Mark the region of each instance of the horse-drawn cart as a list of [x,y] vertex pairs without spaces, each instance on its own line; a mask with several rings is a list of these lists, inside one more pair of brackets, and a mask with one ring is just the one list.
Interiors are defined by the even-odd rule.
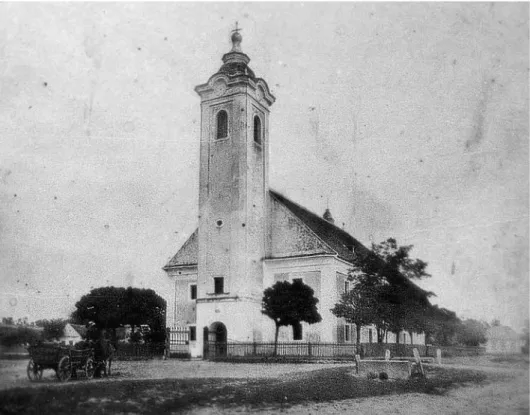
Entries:
[[76,377],[78,371],[81,371],[87,379],[93,378],[96,366],[94,362],[94,350],[90,348],[78,350],[72,347],[67,347],[54,344],[37,344],[28,348],[30,356],[30,360],[27,367],[27,372],[28,378],[32,381],[36,381],[42,379],[43,370],[47,369],[51,369],[55,370],[57,378],[63,382],[68,381],[72,376]]

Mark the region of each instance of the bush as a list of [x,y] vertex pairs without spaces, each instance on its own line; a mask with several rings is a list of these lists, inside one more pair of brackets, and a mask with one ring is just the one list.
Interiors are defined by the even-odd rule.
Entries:
[[137,331],[133,333],[131,333],[130,338],[130,342],[133,343],[139,343],[143,340],[143,336],[141,332]]
[[36,330],[26,327],[17,327],[16,329],[8,332],[1,337],[0,343],[5,346],[11,346],[27,344],[31,344],[36,342],[42,339],[41,333]]
[[165,330],[161,330],[157,331],[154,331],[150,332],[143,336],[146,342],[159,343],[165,342],[166,338],[166,334]]
[[378,378],[378,374],[374,372],[368,372],[367,374],[367,378],[370,380],[376,379]]

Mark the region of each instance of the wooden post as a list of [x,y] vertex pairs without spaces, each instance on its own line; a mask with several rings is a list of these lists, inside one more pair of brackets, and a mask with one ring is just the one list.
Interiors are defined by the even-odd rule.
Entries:
[[390,360],[390,350],[386,349],[385,352],[385,360],[388,361]]
[[413,353],[415,360],[416,370],[418,370],[418,368],[422,376],[425,376],[424,370],[423,369],[421,360],[418,349],[416,348],[413,349]]
[[358,354],[355,355],[356,369],[356,374],[359,374],[360,368],[360,355]]
[[167,327],[166,330],[165,348],[164,353],[164,359],[170,358],[170,339],[171,331],[169,327]]

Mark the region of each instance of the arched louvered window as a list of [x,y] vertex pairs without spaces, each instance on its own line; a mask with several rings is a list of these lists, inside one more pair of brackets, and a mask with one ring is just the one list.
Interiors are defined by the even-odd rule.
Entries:
[[217,113],[217,132],[216,139],[222,139],[227,137],[228,135],[228,115],[226,111],[222,110]]
[[259,117],[259,116],[256,115],[254,118],[254,141],[257,143],[261,144],[262,140],[262,132],[261,121]]

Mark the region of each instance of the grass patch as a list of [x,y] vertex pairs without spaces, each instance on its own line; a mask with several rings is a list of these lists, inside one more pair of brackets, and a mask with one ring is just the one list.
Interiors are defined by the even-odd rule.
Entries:
[[529,363],[529,355],[515,354],[513,355],[502,355],[494,357],[491,358],[490,361],[496,363],[522,364],[524,364],[528,365]]
[[346,399],[413,392],[417,393],[438,394],[453,386],[484,382],[486,376],[481,372],[433,367],[428,369],[428,379],[417,379],[392,381],[372,380],[351,375],[352,367],[340,367],[301,373],[274,379],[256,379],[252,380],[232,379],[175,379],[153,380],[126,380],[93,382],[89,381],[62,385],[53,385],[34,388],[17,388],[0,392],[0,412],[7,414],[21,413],[30,414],[44,413],[63,414],[147,413],[156,414],[181,411],[187,409],[215,404],[222,408],[246,407],[256,409],[270,408],[274,409],[307,402],[328,402]]

